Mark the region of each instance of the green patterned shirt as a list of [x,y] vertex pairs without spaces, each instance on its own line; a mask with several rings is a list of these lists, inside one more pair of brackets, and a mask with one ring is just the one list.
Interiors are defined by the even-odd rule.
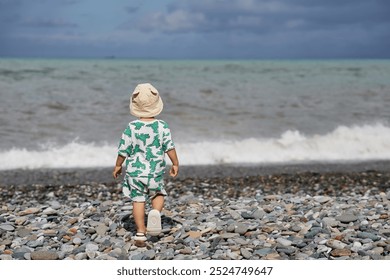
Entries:
[[124,131],[121,138],[118,149],[118,154],[126,158],[126,175],[133,177],[151,177],[155,178],[163,175],[165,171],[165,153],[174,148],[175,146],[172,140],[171,133],[167,123],[161,120],[156,120],[149,122],[145,122],[140,120],[136,120],[129,123],[127,127]]

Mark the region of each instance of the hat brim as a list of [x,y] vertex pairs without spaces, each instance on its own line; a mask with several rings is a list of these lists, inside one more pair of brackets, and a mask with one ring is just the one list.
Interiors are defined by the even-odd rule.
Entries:
[[163,108],[163,102],[160,96],[157,102],[147,108],[142,108],[138,107],[135,103],[131,102],[130,103],[130,111],[131,115],[138,117],[154,117],[158,115],[162,112]]

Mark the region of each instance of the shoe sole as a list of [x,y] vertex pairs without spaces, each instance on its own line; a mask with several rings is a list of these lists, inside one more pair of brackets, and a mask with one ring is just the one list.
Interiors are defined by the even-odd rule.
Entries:
[[161,216],[159,211],[154,209],[150,211],[148,215],[147,228],[147,234],[151,235],[152,236],[157,236],[161,233],[162,229],[161,224]]
[[136,240],[135,242],[135,246],[140,247],[146,247],[146,245],[145,241],[140,240]]

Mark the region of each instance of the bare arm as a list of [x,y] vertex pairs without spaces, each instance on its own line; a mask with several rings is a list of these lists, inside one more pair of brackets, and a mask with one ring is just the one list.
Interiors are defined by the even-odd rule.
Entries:
[[176,177],[178,175],[179,169],[179,163],[176,151],[175,149],[172,149],[168,151],[167,154],[170,159],[172,163],[172,166],[169,173],[171,175],[169,176]]
[[118,155],[117,158],[115,168],[114,166],[113,176],[115,179],[121,174],[122,170],[122,165],[125,159],[126,158],[120,155]]

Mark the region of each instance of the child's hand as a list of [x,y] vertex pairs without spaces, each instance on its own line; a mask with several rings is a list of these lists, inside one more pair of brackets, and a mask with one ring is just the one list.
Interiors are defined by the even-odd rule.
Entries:
[[114,178],[116,179],[118,176],[119,175],[122,173],[122,166],[115,166],[113,173],[112,173]]
[[169,173],[171,177],[175,177],[177,176],[179,171],[179,167],[177,165],[173,165],[171,168]]

